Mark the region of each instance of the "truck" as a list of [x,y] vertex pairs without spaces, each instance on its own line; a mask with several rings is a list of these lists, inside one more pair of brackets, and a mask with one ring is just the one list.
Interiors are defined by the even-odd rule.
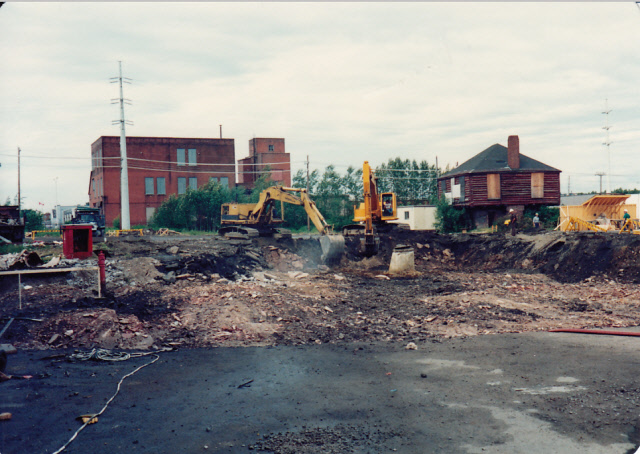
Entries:
[[104,237],[106,225],[104,215],[101,214],[100,208],[79,205],[71,210],[64,211],[63,216],[63,221],[65,225],[88,224],[92,225],[92,233],[94,237]]

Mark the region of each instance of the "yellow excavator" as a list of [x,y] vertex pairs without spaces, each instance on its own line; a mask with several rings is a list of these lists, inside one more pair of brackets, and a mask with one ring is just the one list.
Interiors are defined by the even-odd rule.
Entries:
[[366,160],[363,165],[363,184],[364,202],[360,203],[358,207],[354,206],[354,216],[353,221],[358,223],[345,226],[343,229],[343,236],[358,236],[364,234],[361,251],[366,257],[370,257],[378,253],[379,247],[379,238],[375,233],[389,231],[394,228],[407,228],[407,225],[388,222],[398,220],[396,194],[392,192],[378,193],[378,186],[376,177],[374,171]]
[[[284,203],[305,207],[305,211],[320,234],[320,242],[322,250],[322,261],[327,262],[334,262],[340,258],[344,251],[344,236],[333,234],[333,227],[327,223],[325,219],[309,196],[306,189],[272,186],[261,192],[258,203],[226,203],[221,206],[221,227],[217,233],[226,236],[233,232],[249,237],[278,235],[282,237],[291,236],[291,232],[277,227],[284,222]],[[278,214],[276,208],[276,202],[280,202],[280,209]]]

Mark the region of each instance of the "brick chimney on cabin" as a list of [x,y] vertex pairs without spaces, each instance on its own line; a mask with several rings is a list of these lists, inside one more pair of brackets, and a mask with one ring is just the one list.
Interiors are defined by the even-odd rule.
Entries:
[[519,137],[516,135],[508,137],[508,157],[507,161],[508,167],[513,170],[521,168],[520,167],[519,141]]

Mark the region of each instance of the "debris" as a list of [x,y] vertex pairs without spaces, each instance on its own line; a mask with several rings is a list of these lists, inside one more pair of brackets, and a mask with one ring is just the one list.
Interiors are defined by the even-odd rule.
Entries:
[[412,342],[409,342],[405,347],[406,350],[417,350],[418,348],[416,344]]
[[98,422],[98,417],[94,415],[81,415],[75,419],[87,425],[91,424],[94,424]]
[[0,421],[4,421],[11,420],[12,416],[12,414],[8,412],[2,412],[4,413],[0,413]]
[[60,335],[56,333],[52,335],[48,342],[50,345],[56,342],[60,337]]
[[334,311],[330,308],[328,306],[324,306],[324,310],[326,310],[328,312],[333,313]]
[[255,380],[253,379],[250,380],[242,384],[237,387],[239,389],[247,387],[250,387],[251,383]]
[[390,280],[390,277],[385,275],[376,275],[375,278],[377,279],[386,280]]

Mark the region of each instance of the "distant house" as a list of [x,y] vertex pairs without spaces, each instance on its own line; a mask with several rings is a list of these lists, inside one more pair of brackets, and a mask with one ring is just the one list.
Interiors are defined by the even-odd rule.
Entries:
[[456,168],[438,177],[438,196],[444,196],[455,206],[469,208],[477,227],[482,228],[491,226],[497,218],[506,215],[511,208],[521,214],[527,206],[556,206],[560,204],[560,170],[542,163],[519,153],[519,136],[508,136],[508,147],[498,144],[494,144]]

